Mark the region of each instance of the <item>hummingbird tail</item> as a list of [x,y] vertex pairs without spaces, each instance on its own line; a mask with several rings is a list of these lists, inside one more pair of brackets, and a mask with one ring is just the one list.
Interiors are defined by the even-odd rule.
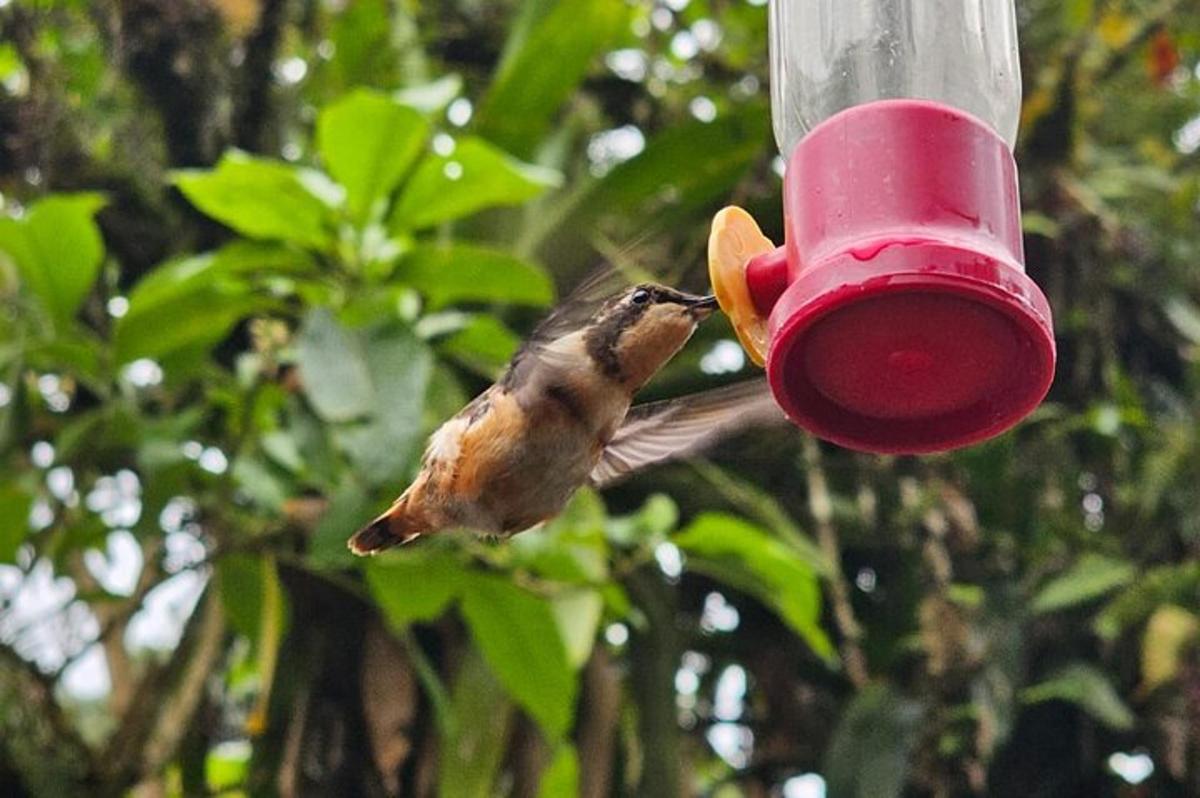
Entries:
[[372,555],[380,551],[399,545],[407,544],[429,531],[428,526],[412,524],[401,508],[393,508],[354,534],[348,541],[348,548],[356,555],[361,556]]

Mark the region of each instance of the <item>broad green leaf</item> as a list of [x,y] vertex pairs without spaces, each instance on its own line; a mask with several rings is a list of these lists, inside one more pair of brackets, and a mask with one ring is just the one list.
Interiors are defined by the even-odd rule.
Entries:
[[408,284],[423,294],[434,309],[461,302],[501,302],[537,306],[548,305],[554,298],[552,281],[540,267],[503,252],[469,244],[426,244],[415,247],[400,261],[395,278]]
[[357,482],[347,479],[331,497],[329,507],[319,522],[313,535],[308,552],[308,561],[318,568],[345,568],[356,564],[356,557],[348,551],[347,540],[356,530],[372,519],[370,502],[364,490]]
[[141,305],[135,310],[131,303],[130,312],[117,323],[114,338],[116,361],[124,364],[141,358],[161,359],[180,352],[210,349],[225,338],[239,321],[248,316],[274,308],[277,303],[266,296],[227,291],[215,286],[204,286],[188,292],[177,293],[150,306]]
[[1052,239],[1057,239],[1061,231],[1061,225],[1055,220],[1043,213],[1035,211],[1028,211],[1022,214],[1022,227],[1025,233],[1039,235]]
[[449,74],[425,84],[413,86],[398,90],[392,94],[394,100],[424,113],[435,113],[441,111],[462,92],[462,78],[456,74]]
[[1193,345],[1200,346],[1200,307],[1185,297],[1180,296],[1169,299],[1165,304],[1165,311],[1168,318],[1179,332]]
[[156,267],[137,283],[128,296],[129,308],[126,317],[149,311],[159,304],[196,290],[219,284],[231,294],[255,284],[259,278],[270,275],[316,275],[316,266],[311,256],[300,250],[269,242],[235,241],[213,252],[168,261]]
[[473,636],[491,669],[510,694],[540,725],[548,740],[557,742],[568,731],[574,711],[574,703],[577,686],[551,606],[548,602],[517,587],[504,578],[476,574],[471,580],[462,596],[462,610]]
[[649,142],[641,154],[613,168],[607,175],[578,194],[573,203],[547,207],[536,221],[537,229],[527,234],[533,243],[554,258],[557,267],[562,261],[583,269],[593,250],[581,237],[603,220],[612,221],[618,236],[635,236],[640,238],[681,223],[692,223],[695,213],[706,212],[711,204],[722,201],[762,156],[769,129],[769,110],[756,102],[707,123],[689,122],[670,128]]
[[703,514],[673,538],[673,542],[689,555],[688,566],[705,573],[753,596],[772,609],[822,657],[832,658],[833,646],[820,626],[821,598],[816,571],[799,555],[761,529],[737,518],[720,514]]
[[1085,663],[1073,663],[1056,672],[1047,680],[1023,690],[1020,697],[1023,702],[1029,704],[1058,700],[1074,703],[1097,720],[1116,730],[1126,730],[1133,727],[1135,718],[1132,712],[1117,693],[1106,674],[1094,667]]
[[574,495],[563,512],[535,534],[518,536],[507,543],[506,553],[509,557],[508,564],[513,567],[530,571],[546,579],[571,584],[593,586],[607,581],[609,563],[608,548],[604,535],[604,508],[594,491],[582,489]]
[[748,166],[760,156],[769,130],[769,113],[765,107],[754,103],[709,123],[690,122],[669,129],[649,142],[640,154],[616,167],[594,186],[581,203],[579,212],[586,218],[612,213],[635,214],[640,210],[658,210],[668,207],[699,207],[723,195],[745,172]]
[[561,184],[561,176],[554,171],[520,162],[483,140],[472,137],[463,137],[456,141],[452,154],[444,155],[429,154],[421,163],[405,186],[390,217],[390,227],[395,231],[418,230],[443,222],[461,218],[489,207],[519,205],[542,194],[547,188]]
[[595,590],[585,589],[564,592],[553,599],[552,608],[559,632],[565,646],[569,662],[573,668],[580,669],[590,657],[601,617],[604,603],[601,594]]
[[205,756],[205,780],[207,788],[215,794],[228,794],[244,782],[249,771],[250,751],[248,747],[244,750],[239,746],[217,745]]
[[1126,561],[1113,559],[1092,553],[1083,555],[1071,568],[1042,587],[1033,600],[1031,606],[1035,613],[1047,613],[1087,603],[1130,583],[1136,575],[1136,568]]
[[341,422],[362,418],[371,411],[373,386],[365,349],[358,335],[339,324],[330,312],[324,309],[318,309],[311,312],[305,319],[296,343],[296,356],[305,393],[315,409],[326,421]]
[[902,795],[909,771],[911,754],[918,740],[923,710],[919,703],[900,695],[887,685],[875,684],[866,688],[852,699],[835,728],[825,757],[823,770],[827,781],[829,795],[847,798],[895,798]]
[[283,631],[286,627],[288,614],[286,600],[273,558],[243,554],[230,554],[217,561],[217,583],[223,607],[232,627],[251,642],[257,653],[262,645],[277,645]]
[[333,227],[330,204],[321,195],[329,192],[321,188],[321,178],[311,171],[284,163],[256,157],[237,151],[231,151],[222,158],[214,170],[184,170],[175,173],[175,183],[188,200],[202,212],[250,238],[288,241],[322,250],[333,243]]
[[15,76],[25,72],[25,68],[21,56],[13,45],[8,43],[0,44],[0,81],[6,81]]
[[1093,18],[1095,0],[1065,0],[1061,8],[1063,21],[1069,30],[1076,33],[1082,30],[1090,24]]
[[498,794],[496,780],[503,760],[514,708],[500,683],[478,652],[469,651],[458,672],[451,698],[451,723],[440,750],[440,761],[438,795],[442,798],[489,798]]
[[1142,642],[1142,680],[1145,688],[1150,691],[1174,679],[1179,671],[1186,648],[1200,639],[1200,618],[1195,614],[1175,605],[1165,605],[1156,610],[1148,621]]
[[1112,641],[1121,634],[1144,621],[1162,605],[1176,603],[1185,606],[1193,605],[1200,594],[1200,562],[1185,562],[1151,568],[1142,573],[1136,581],[1125,588],[1097,615],[1094,625],[1096,633],[1106,640]]
[[255,642],[256,658],[255,664],[258,681],[258,694],[246,722],[247,729],[251,735],[261,734],[266,728],[271,691],[275,675],[279,650],[287,624],[288,612],[285,593],[279,576],[274,554],[268,554],[259,558],[261,565],[261,602],[257,638]]
[[364,335],[366,367],[371,379],[371,420],[367,423],[342,428],[336,432],[336,438],[358,468],[361,477],[371,484],[387,484],[399,479],[419,447],[423,430],[423,410],[433,364],[432,352],[409,329],[399,324],[373,330]]
[[732,470],[700,459],[691,466],[715,489],[722,499],[728,502],[740,513],[770,530],[815,569],[822,578],[828,578],[833,572],[832,566],[817,544],[810,539],[793,520],[777,497],[750,479],[738,475]]
[[372,596],[391,628],[401,630],[416,622],[427,622],[436,619],[463,590],[468,575],[462,563],[448,551],[431,547],[409,547],[372,558],[366,564],[366,580]]
[[12,485],[2,485],[0,489],[0,564],[9,564],[14,563],[17,551],[29,533],[29,515],[33,500],[27,493]]
[[365,89],[358,89],[324,108],[318,119],[317,130],[318,149],[328,171],[346,190],[348,207],[352,218],[360,222],[364,221],[375,204],[390,195],[419,156],[429,132],[429,124],[419,112],[385,95]]
[[12,261],[29,291],[40,303],[57,327],[65,328],[77,311],[96,280],[104,255],[103,242],[93,216],[104,205],[104,199],[96,194],[53,195],[35,203],[22,219],[0,218],[0,260],[6,257]]
[[274,468],[260,458],[253,455],[242,455],[234,460],[231,471],[235,484],[252,502],[264,509],[276,514],[281,513],[285,504],[292,492],[283,472]]
[[274,275],[302,275],[315,273],[315,264],[307,254],[276,244],[238,240],[214,252],[170,261],[157,267],[136,285],[129,296],[129,310],[116,324],[115,340],[118,364],[144,357],[161,358],[183,350],[208,349],[223,340],[238,322],[247,316],[273,308],[276,302],[264,294],[252,291],[256,281]]
[[676,528],[679,513],[677,505],[670,497],[662,494],[655,494],[648,498],[642,508],[632,515],[610,518],[604,526],[606,537],[614,544],[625,547],[652,546],[660,542]]
[[408,13],[389,0],[356,0],[344,5],[334,18],[330,30],[330,39],[335,47],[336,56],[324,66],[331,74],[334,89],[344,91],[354,86],[367,85],[383,86],[394,85],[400,74],[401,53],[395,47],[395,13],[403,14]]
[[410,329],[396,324],[365,331],[352,331],[341,326],[326,310],[317,309],[307,317],[297,343],[297,359],[306,394],[319,415],[329,422],[343,422],[333,430],[335,440],[354,462],[361,478],[373,485],[398,480],[417,448],[423,429],[424,401],[432,370],[432,354]]
[[[493,140],[515,152],[528,156],[548,130],[559,110],[579,85],[593,61],[612,44],[627,26],[630,12],[626,4],[603,0],[557,0],[549,11],[541,15],[527,30],[519,28],[513,32],[521,37],[518,44],[507,48],[479,112],[479,127]],[[525,0],[542,4],[544,0]]]
[[[103,372],[102,365],[106,360],[106,342],[84,325],[75,324],[59,330],[53,339],[36,341],[25,349],[26,365],[32,368],[52,372],[69,372],[93,387],[107,385],[107,376]],[[103,392],[107,387],[99,387],[97,392]]]
[[576,798],[580,794],[578,754],[573,746],[564,743],[560,746],[553,759],[542,775],[537,798]]
[[520,346],[521,339],[499,320],[492,315],[476,315],[462,329],[445,339],[439,347],[441,352],[462,362],[492,377],[508,363]]

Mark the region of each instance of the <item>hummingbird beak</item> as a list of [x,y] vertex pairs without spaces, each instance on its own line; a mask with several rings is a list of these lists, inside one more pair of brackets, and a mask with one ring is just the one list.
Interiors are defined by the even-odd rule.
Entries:
[[715,295],[710,295],[692,298],[687,304],[688,308],[698,320],[702,320],[708,317],[712,312],[718,308],[718,302]]

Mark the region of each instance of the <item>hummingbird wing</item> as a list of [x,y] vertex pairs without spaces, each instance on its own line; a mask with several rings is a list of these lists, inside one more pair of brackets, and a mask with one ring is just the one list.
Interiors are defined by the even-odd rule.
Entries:
[[640,468],[670,459],[692,455],[723,437],[749,427],[783,421],[785,416],[772,397],[767,380],[758,378],[680,398],[636,406],[632,409],[603,452],[599,462],[590,475],[591,483],[600,488]]
[[629,278],[611,265],[597,270],[586,278],[540,323],[523,343],[511,360],[506,374],[501,381],[506,387],[525,383],[530,371],[540,365],[548,364],[562,366],[572,365],[551,348],[551,344],[583,329],[595,316],[602,306],[630,284]]

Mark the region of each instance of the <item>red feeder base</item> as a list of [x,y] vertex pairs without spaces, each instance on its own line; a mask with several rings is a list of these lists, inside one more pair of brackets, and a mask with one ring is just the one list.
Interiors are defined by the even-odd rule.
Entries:
[[755,304],[770,315],[771,344],[766,369],[777,400],[795,423],[824,438],[859,451],[902,454],[949,450],[988,439],[1012,427],[1041,403],[1053,379],[1055,352],[1050,309],[1042,292],[1024,273],[1015,163],[1004,141],[981,122],[955,109],[923,101],[886,101],[850,109],[820,125],[797,146],[785,178],[786,260],[766,256],[746,271]]

